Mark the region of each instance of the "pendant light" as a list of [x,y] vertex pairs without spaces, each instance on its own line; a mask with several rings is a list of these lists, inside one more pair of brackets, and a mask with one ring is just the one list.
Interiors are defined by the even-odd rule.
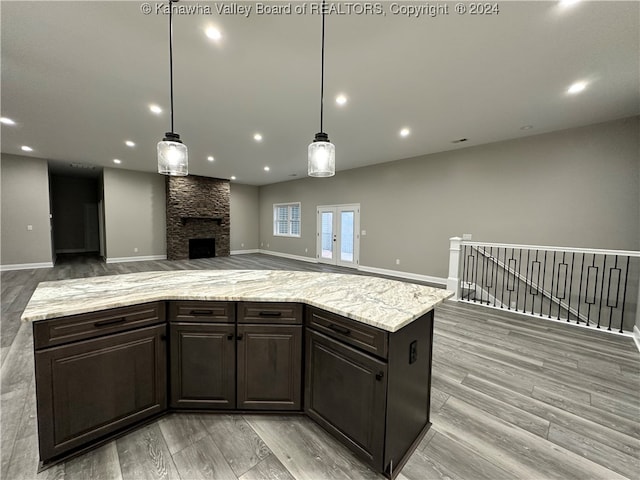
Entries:
[[165,133],[165,137],[157,145],[158,172],[162,174],[174,176],[184,176],[188,175],[188,151],[186,145],[183,144],[178,134],[174,132],[173,97],[173,64],[172,41],[173,34],[172,17],[172,4],[179,0],[169,0],[169,55],[170,77],[170,103],[171,131]]
[[314,140],[308,147],[308,175],[314,177],[329,177],[335,175],[335,146],[330,142],[327,134],[323,132],[323,116],[324,72],[325,25],[325,13],[326,9],[325,0],[323,0],[322,9],[322,49],[321,72],[321,87],[320,110],[320,132],[316,134]]

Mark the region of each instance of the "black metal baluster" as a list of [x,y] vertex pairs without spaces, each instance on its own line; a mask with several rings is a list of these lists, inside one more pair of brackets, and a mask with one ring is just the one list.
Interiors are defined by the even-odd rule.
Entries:
[[504,247],[503,260],[503,276],[502,280],[501,297],[501,308],[504,308],[504,300],[506,285],[505,281],[506,275],[507,265],[506,267],[507,261],[506,262],[507,252],[507,247]]
[[519,295],[521,280],[520,281],[521,274],[522,258],[522,250],[521,248],[517,250],[519,250],[518,261],[518,266],[516,278],[516,306],[515,310],[519,312]]
[[527,306],[527,291],[529,287],[530,277],[529,273],[530,261],[530,249],[527,249],[526,271],[524,290],[524,295],[523,310],[526,314]]
[[554,249],[553,256],[552,266],[551,281],[551,286],[549,302],[549,308],[548,317],[550,320],[554,296],[554,288],[556,268],[556,253],[557,253]]
[[[582,253],[582,260],[580,276],[580,281],[578,299],[577,321],[577,324],[581,323],[580,322],[580,315],[581,295],[583,282],[584,270],[585,253]],[[585,288],[585,300],[586,298],[586,286]],[[588,315],[587,317],[587,326],[588,324]]]
[[465,290],[464,286],[466,282],[466,273],[467,245],[462,244],[463,259],[462,272],[461,287],[460,285],[461,292],[461,296],[462,300],[464,300]]
[[[620,287],[620,280],[621,271],[618,267],[618,257],[616,254],[615,258],[614,267],[609,269],[609,279],[607,291],[607,297],[606,306],[610,309],[609,314],[608,331],[611,331],[612,318],[613,314],[613,309],[618,307],[618,302]],[[615,296],[615,304],[610,305],[610,301],[612,297],[611,293],[613,272],[617,272],[617,282]]]
[[[624,313],[626,302],[626,292],[628,280],[629,265],[630,261],[630,257],[627,256],[626,269],[625,273],[624,286],[623,292],[622,307],[620,321],[620,328],[619,333],[623,333],[623,329]],[[638,298],[637,301],[640,302],[640,298]]]
[[571,309],[572,287],[573,283],[574,267],[575,252],[572,252],[571,267],[571,275],[569,285],[569,298],[567,312],[567,322],[570,322]]
[[600,327],[602,312],[602,305],[604,293],[605,273],[606,269],[607,255],[604,255],[602,270],[601,286],[600,303],[598,313],[598,319],[597,328],[601,328]]
[[497,306],[496,305],[497,287],[496,283],[494,279],[494,272],[496,272],[498,267],[498,263],[493,251],[494,247],[492,245],[490,250],[491,252],[492,263],[491,276],[491,283],[494,289],[493,302],[493,307]]
[[547,252],[545,249],[544,254],[544,259],[542,265],[543,269],[542,276],[542,282],[541,291],[540,289],[541,295],[540,312],[539,316],[543,317],[543,306],[545,294],[544,287],[546,275],[547,257]]
[[474,258],[474,302],[477,302],[477,290],[478,286],[477,281],[477,274],[479,259],[479,250],[476,246],[475,251],[476,256]]

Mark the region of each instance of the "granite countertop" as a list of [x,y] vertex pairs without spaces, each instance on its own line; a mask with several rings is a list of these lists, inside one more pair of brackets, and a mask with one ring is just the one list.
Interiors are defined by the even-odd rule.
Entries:
[[256,270],[184,270],[180,271],[147,272],[47,282],[39,283],[22,315],[22,320],[29,322],[155,301],[170,300],[259,301],[298,302],[314,306],[390,332],[395,332],[432,309],[437,305],[454,294],[450,291],[404,282],[368,276],[311,272]]

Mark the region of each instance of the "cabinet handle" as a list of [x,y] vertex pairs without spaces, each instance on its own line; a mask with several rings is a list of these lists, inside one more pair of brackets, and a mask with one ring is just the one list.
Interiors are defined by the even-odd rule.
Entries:
[[164,335],[160,335],[160,340],[162,341],[166,341],[167,339],[167,335],[163,334]]
[[378,372],[375,376],[375,377],[377,381],[381,381],[383,379],[384,375],[385,374],[381,371],[382,372]]
[[282,312],[272,311],[261,311],[259,314],[259,316],[264,317],[278,317],[282,316]]
[[238,339],[236,340],[242,340],[243,338],[243,334],[239,334],[236,338]]
[[211,310],[191,310],[190,314],[193,315],[209,315],[213,314],[213,311]]
[[351,332],[350,329],[334,324],[330,324],[329,323],[328,328],[337,332],[338,333],[345,335],[350,335]]
[[120,317],[122,318],[116,318],[99,321],[95,322],[94,325],[96,327],[100,327],[118,324],[127,322],[125,317]]
[[228,334],[227,337],[228,340],[233,340],[234,336],[234,334]]

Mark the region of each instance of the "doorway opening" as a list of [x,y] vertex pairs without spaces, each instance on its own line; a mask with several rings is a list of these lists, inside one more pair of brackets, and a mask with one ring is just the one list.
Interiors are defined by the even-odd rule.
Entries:
[[360,216],[360,204],[355,204],[321,206],[317,207],[317,258],[319,262],[334,265],[356,268],[359,264]]
[[103,240],[104,222],[104,216],[102,210],[102,169],[94,166],[49,161],[49,186],[51,221],[51,238],[54,265],[74,263],[92,263],[104,261],[104,244]]

